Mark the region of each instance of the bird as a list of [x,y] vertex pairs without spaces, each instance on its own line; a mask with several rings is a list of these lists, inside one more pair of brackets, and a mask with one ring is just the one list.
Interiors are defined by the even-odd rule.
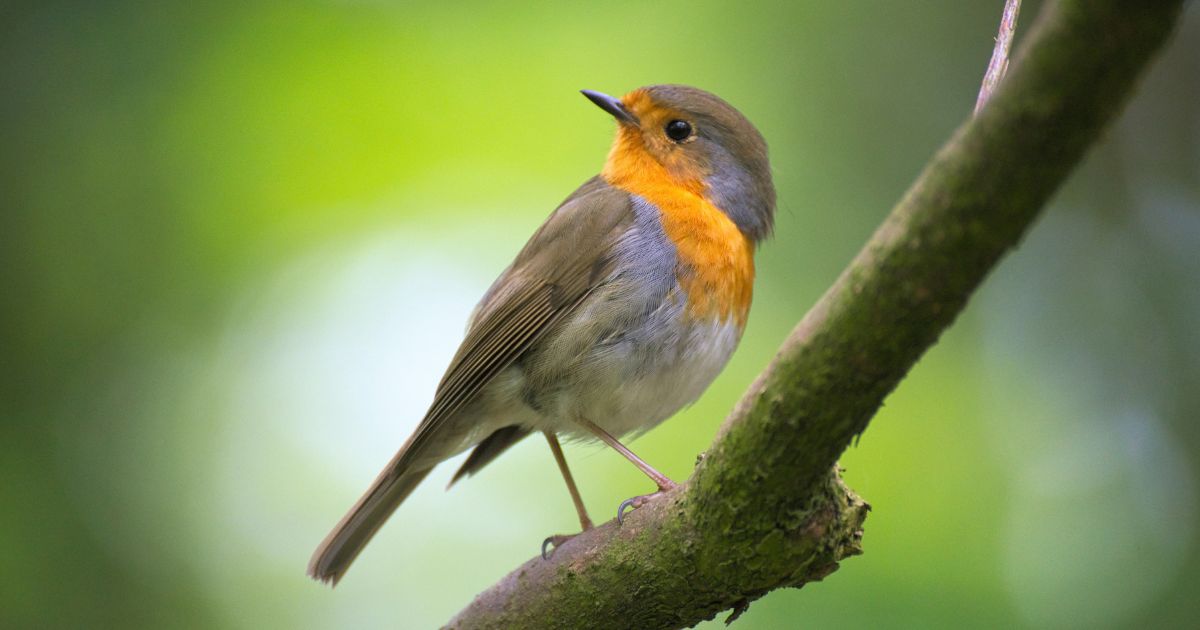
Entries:
[[[697,400],[725,366],[740,341],[749,314],[755,273],[754,254],[773,231],[776,197],[765,139],[753,124],[735,108],[711,92],[684,85],[660,84],[636,89],[619,98],[587,89],[580,93],[616,120],[616,133],[603,168],[558,205],[481,298],[470,317],[465,337],[436,389],[432,404],[415,430],[367,490],[316,549],[307,568],[311,578],[334,585],[393,512],[438,463],[471,449],[449,484],[476,473],[517,442],[536,432],[544,434],[577,511],[582,531],[593,527],[557,438],[605,442],[645,473],[658,489],[620,503],[618,518],[678,485],[630,451],[619,439],[645,432]],[[543,557],[571,537],[558,534],[543,541]]]

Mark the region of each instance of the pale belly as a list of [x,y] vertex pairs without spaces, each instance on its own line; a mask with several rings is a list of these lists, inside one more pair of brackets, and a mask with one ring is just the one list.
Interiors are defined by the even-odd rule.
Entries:
[[[697,400],[725,366],[739,342],[745,313],[730,309],[714,309],[696,314],[695,304],[731,303],[744,296],[721,293],[692,296],[690,307],[687,291],[716,286],[730,288],[730,283],[684,285],[679,282],[679,264],[675,246],[665,238],[656,208],[640,201],[634,206],[639,222],[616,246],[616,255],[623,263],[566,319],[487,385],[471,408],[457,418],[468,437],[463,446],[472,444],[505,426],[516,425],[582,439],[595,439],[578,421],[584,418],[617,437],[646,431]],[[724,275],[750,281],[736,271],[712,266],[708,277]],[[716,258],[726,262],[734,256]]]
[[557,402],[558,412],[545,419],[553,429],[578,437],[590,437],[569,419],[578,416],[586,417],[615,436],[640,433],[652,428],[699,398],[725,366],[737,345],[741,333],[735,323],[710,321],[679,325],[676,331],[662,331],[652,343],[639,347],[630,347],[595,358],[593,365],[586,372],[587,384],[570,391],[564,391]]
[[509,366],[492,380],[470,406],[449,420],[446,433],[459,436],[457,440],[443,444],[444,448],[427,456],[430,465],[477,444],[500,428],[516,425],[536,431],[550,431],[570,440],[592,441],[597,439],[578,422],[583,417],[617,437],[636,435],[653,428],[699,398],[725,366],[739,342],[741,330],[735,321],[689,321],[680,308],[666,307],[623,333],[619,339],[594,344],[571,360],[554,352],[568,350],[574,343],[558,349],[552,344],[526,361]]
[[[573,344],[550,345],[523,364],[513,366],[498,379],[496,401],[509,400],[507,413],[497,414],[510,422],[586,440],[594,438],[577,421],[584,417],[617,437],[648,430],[698,399],[724,367],[738,344],[741,330],[734,321],[696,321],[685,315],[681,305],[666,304],[617,335],[583,347]],[[574,333],[564,330],[566,339]]]

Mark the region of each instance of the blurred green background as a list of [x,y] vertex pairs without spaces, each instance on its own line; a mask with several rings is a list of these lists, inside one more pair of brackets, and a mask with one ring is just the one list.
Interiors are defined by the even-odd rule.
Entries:
[[[335,592],[303,576],[310,552],[415,426],[456,346],[471,305],[556,203],[602,165],[614,125],[575,91],[585,87],[617,94],[656,81],[694,84],[724,96],[755,121],[771,145],[780,201],[777,237],[763,248],[754,310],[741,350],[701,402],[633,444],[636,451],[675,479],[684,479],[725,414],[793,325],[847,263],[940,143],[969,113],[991,49],[1002,1],[861,2],[418,4],[342,0],[267,3],[17,2],[0,7],[0,353],[0,627],[430,627],[446,620],[480,590],[535,553],[543,536],[576,527],[574,513],[545,444],[532,439],[450,493],[442,492],[454,463],[439,468],[388,524]],[[1200,450],[1200,14],[1193,5],[1179,34],[1121,120],[1068,184],[1019,250],[1000,266],[960,320],[905,381],[844,461],[849,481],[875,508],[866,525],[865,551],[820,585],[773,593],[752,606],[736,627],[1176,627],[1194,624],[1200,611],[1197,511]],[[621,499],[650,490],[641,474],[606,449],[575,445],[567,450],[593,514],[607,518]],[[1034,1],[1021,14],[1025,31],[1039,8]]]

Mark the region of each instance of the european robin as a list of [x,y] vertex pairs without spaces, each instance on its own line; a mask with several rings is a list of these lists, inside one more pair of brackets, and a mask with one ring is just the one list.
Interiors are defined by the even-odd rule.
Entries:
[[[766,144],[760,133],[740,112],[712,93],[681,85],[657,85],[634,90],[620,99],[586,89],[581,93],[618,121],[616,136],[601,173],[587,181],[559,205],[487,291],[473,313],[465,338],[437,388],[434,400],[419,426],[366,492],[317,548],[307,569],[311,577],[335,584],[382,524],[438,463],[474,447],[450,483],[475,473],[529,433],[542,432],[547,439],[585,530],[592,527],[556,436],[602,440],[654,480],[659,492],[624,501],[618,511],[637,507],[676,484],[628,450],[617,437],[648,430],[698,398],[727,363],[743,332],[751,301],[756,245],[772,232],[775,198]],[[545,543],[557,544],[567,537],[558,535]]]

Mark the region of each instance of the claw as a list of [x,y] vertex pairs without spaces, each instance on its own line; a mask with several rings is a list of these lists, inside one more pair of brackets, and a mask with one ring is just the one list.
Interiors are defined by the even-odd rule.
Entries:
[[554,535],[546,538],[541,545],[541,556],[543,560],[548,560],[552,557],[555,550],[564,543],[576,536],[574,533],[573,535]]
[[659,483],[659,490],[650,494],[636,496],[625,500],[618,506],[617,518],[618,524],[622,526],[624,512],[628,509],[636,509],[644,505],[655,498],[678,487],[678,484],[664,477]]
[[623,525],[623,515],[626,509],[634,509],[639,506],[635,505],[635,499],[638,499],[642,497],[634,497],[625,500],[618,506],[617,519],[619,525]]
[[[628,509],[636,509],[646,504],[655,498],[661,496],[671,488],[663,488],[658,491],[650,494],[637,496],[627,499],[619,505],[617,515],[617,520],[619,525],[623,524],[623,518],[624,512]],[[672,488],[675,487],[673,483]]]

